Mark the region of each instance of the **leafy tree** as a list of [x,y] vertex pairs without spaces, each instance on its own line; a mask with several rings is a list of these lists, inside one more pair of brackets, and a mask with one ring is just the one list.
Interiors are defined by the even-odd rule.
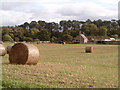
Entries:
[[97,36],[98,30],[97,26],[94,24],[90,24],[88,25],[83,25],[81,29],[83,29],[81,31],[86,33],[87,36]]
[[[64,40],[65,39],[67,41],[65,37],[64,39],[65,35],[68,39],[69,35],[73,37],[71,38],[75,38],[79,33],[79,31],[84,32],[87,37],[90,38],[99,38],[116,37],[117,39],[118,35],[120,38],[120,20],[114,20],[108,21],[106,20],[102,21],[101,19],[92,21],[89,19],[85,21],[70,20],[66,21],[67,20],[63,20],[58,23],[52,22],[47,22],[39,20],[38,22],[35,21],[31,21],[31,23],[25,22],[24,24],[20,25],[13,27],[15,26],[5,26],[1,27],[2,29],[2,35],[0,36],[4,36],[5,39],[7,37],[4,35],[9,35],[13,40],[17,41],[21,41],[25,40],[30,41],[35,41],[35,39],[46,40],[56,41],[57,38],[57,42],[60,42]],[[8,38],[7,39],[8,41]]]
[[36,29],[30,29],[29,32],[29,37],[33,38],[34,39],[38,38],[37,37],[37,32],[38,34],[39,30],[35,28]]
[[23,42],[23,36],[24,38],[22,31],[19,30],[17,33],[18,33],[17,36],[21,42],[22,40]]
[[51,39],[51,42],[57,42],[58,39],[57,38],[53,36]]
[[41,31],[37,33],[38,39],[41,41],[49,41],[50,39],[50,35],[48,31],[49,30],[44,29],[42,30]]
[[72,22],[72,29],[77,30],[75,29],[80,29],[80,22],[75,20],[74,20]]
[[63,30],[68,30],[68,25],[66,20],[62,20],[61,22],[60,20],[60,26],[63,27]]
[[40,41],[39,39],[34,39],[35,42]]
[[32,29],[36,28],[37,24],[37,22],[36,21],[32,21],[29,25],[30,29]]
[[120,26],[117,30],[117,35],[120,36]]
[[101,26],[99,32],[99,34],[97,35],[103,36],[107,36],[107,31],[108,31],[106,27],[105,26]]
[[57,41],[61,41],[63,32],[62,32],[56,31],[58,32],[51,32],[51,38],[54,36],[55,37],[59,40]]
[[70,30],[67,30],[63,31],[63,34],[68,34],[69,36],[71,31]]
[[24,37],[24,41],[31,42],[34,40],[30,37]]
[[120,27],[120,19],[117,21],[116,21]]
[[38,23],[41,27],[45,27],[46,26],[46,22],[44,21],[39,20]]
[[94,24],[99,28],[104,25],[102,20],[100,19],[96,21],[93,21]]
[[27,30],[29,29],[29,23],[27,22],[26,21],[23,25],[24,29],[28,29]]
[[89,24],[88,27],[89,27],[89,31],[91,36],[94,35],[92,36],[97,36],[98,29],[96,25],[94,24]]
[[14,34],[13,33],[9,33],[9,35],[12,36],[10,37],[14,39]]
[[86,24],[91,24],[92,22],[89,18],[86,22]]
[[64,36],[63,34],[62,40],[65,41],[72,41],[73,37],[71,35],[65,34]]
[[18,42],[19,40],[19,38],[17,37],[15,37],[15,41]]
[[72,37],[76,37],[79,33],[80,30],[78,29],[74,30],[72,30],[71,29],[70,34]]
[[5,34],[3,37],[3,41],[13,41],[13,40],[10,35]]

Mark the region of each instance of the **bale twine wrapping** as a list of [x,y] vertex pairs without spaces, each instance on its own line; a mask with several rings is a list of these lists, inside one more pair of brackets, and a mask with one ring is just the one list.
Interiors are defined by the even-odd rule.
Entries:
[[38,63],[39,55],[39,51],[37,47],[31,44],[21,43],[17,43],[13,45],[10,51],[9,56],[9,60],[11,64],[21,64],[26,65],[24,64],[32,65],[36,65]]
[[85,50],[86,53],[92,53],[93,51],[93,46],[87,46]]
[[3,44],[0,44],[0,56],[5,56],[6,52],[6,49]]
[[9,45],[8,47],[7,45],[7,54],[9,54],[11,49],[13,45]]

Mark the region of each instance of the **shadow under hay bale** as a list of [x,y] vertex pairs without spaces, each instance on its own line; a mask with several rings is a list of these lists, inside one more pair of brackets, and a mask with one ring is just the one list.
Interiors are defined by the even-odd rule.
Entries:
[[88,46],[85,48],[85,52],[88,53],[93,53],[94,48],[92,47],[94,46]]
[[0,56],[5,56],[6,54],[6,50],[4,45],[2,44],[0,44]]
[[11,49],[13,45],[9,45],[8,47],[7,45],[7,54],[9,54]]
[[21,43],[17,43],[13,45],[10,51],[9,56],[9,60],[11,64],[21,64],[26,65],[24,64],[32,65],[36,65],[38,63],[39,55],[39,51],[37,47],[31,44]]

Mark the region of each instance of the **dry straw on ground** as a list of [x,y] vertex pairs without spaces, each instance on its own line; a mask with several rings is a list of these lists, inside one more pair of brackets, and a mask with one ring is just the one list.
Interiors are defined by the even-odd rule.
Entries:
[[88,46],[85,48],[85,52],[88,53],[93,53],[93,46]]
[[39,51],[37,47],[31,44],[21,43],[17,43],[13,45],[9,54],[9,60],[11,64],[24,64],[22,65],[26,64],[31,65],[36,65],[38,63],[39,55]]
[[5,56],[6,52],[5,46],[2,44],[0,44],[0,56]]

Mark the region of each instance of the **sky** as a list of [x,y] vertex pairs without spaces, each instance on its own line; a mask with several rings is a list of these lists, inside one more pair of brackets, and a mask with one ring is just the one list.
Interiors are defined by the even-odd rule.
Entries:
[[76,20],[83,21],[88,19],[95,20],[101,19],[103,20],[107,20],[118,19],[118,4],[119,0],[1,0],[0,3],[0,25],[5,26],[11,26],[23,24],[25,22],[37,21],[42,20],[48,22],[55,22],[59,23],[59,21],[64,20]]

